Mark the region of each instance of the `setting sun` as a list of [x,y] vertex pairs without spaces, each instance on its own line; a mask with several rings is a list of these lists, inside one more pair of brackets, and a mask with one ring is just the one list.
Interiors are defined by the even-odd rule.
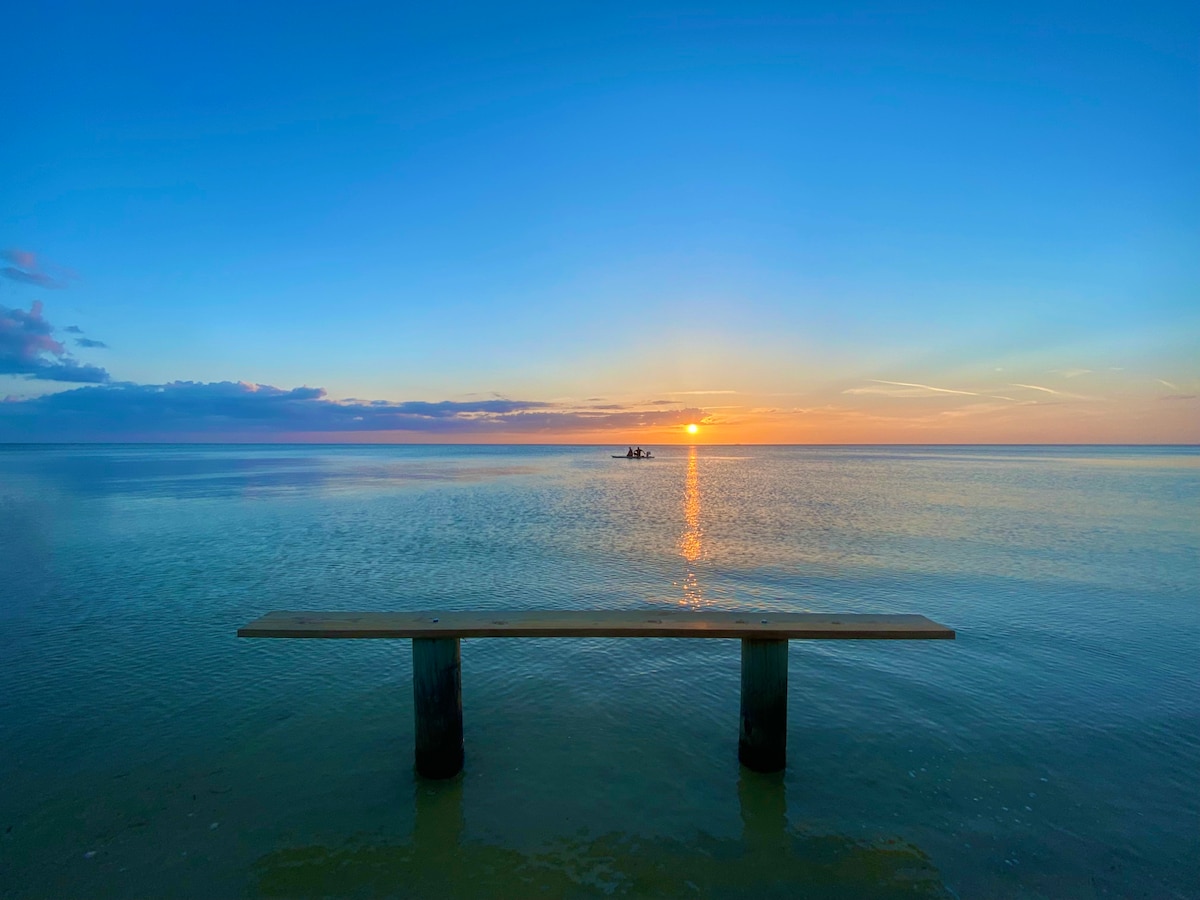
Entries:
[[698,426],[693,423],[686,426],[686,430],[689,434],[694,435],[698,432]]

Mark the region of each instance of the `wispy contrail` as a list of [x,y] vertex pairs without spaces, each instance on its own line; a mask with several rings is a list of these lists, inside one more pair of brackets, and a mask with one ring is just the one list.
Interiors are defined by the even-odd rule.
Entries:
[[1012,386],[1043,392],[1056,396],[1060,396],[1065,398],[1081,400],[1095,400],[1096,398],[1065,391],[1061,391],[1041,386],[1028,384],[1012,383]]
[[932,386],[923,384],[898,382],[875,379],[867,379],[876,383],[899,386],[919,388],[941,393],[956,394],[975,396],[980,396],[977,392],[966,391],[942,388]]

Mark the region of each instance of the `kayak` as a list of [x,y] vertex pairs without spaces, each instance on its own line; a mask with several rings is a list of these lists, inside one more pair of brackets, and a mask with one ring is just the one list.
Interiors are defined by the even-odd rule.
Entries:
[[617,459],[649,459],[656,458],[651,454],[644,454],[640,457],[636,456],[629,456],[625,454],[620,455],[612,455],[612,458]]

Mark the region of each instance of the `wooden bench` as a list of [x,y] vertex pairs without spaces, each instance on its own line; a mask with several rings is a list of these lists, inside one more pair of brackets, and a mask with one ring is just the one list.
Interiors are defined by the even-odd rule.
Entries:
[[880,615],[666,610],[628,610],[620,611],[338,612],[271,612],[237,631],[239,637],[290,638],[412,638],[416,735],[416,768],[424,777],[445,778],[458,774],[463,764],[460,639],[467,638],[721,638],[742,640],[739,760],[749,768],[762,772],[781,771],[786,761],[788,641],[794,639],[870,640],[953,639],[956,632],[919,615]]

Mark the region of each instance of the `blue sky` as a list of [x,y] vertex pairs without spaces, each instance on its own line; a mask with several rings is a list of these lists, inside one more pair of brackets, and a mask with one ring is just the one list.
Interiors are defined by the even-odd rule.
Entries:
[[[0,440],[149,438],[370,439],[676,440],[689,420],[711,441],[1200,441],[1200,12],[1194,4],[714,5],[487,5],[81,4],[33,4],[7,13],[10,137],[0,144],[0,249],[0,397]],[[346,428],[350,398],[402,416]],[[194,382],[183,410],[149,414],[145,398],[182,397],[177,381]],[[229,390],[262,413],[230,415]],[[74,400],[40,395],[77,390]]]

